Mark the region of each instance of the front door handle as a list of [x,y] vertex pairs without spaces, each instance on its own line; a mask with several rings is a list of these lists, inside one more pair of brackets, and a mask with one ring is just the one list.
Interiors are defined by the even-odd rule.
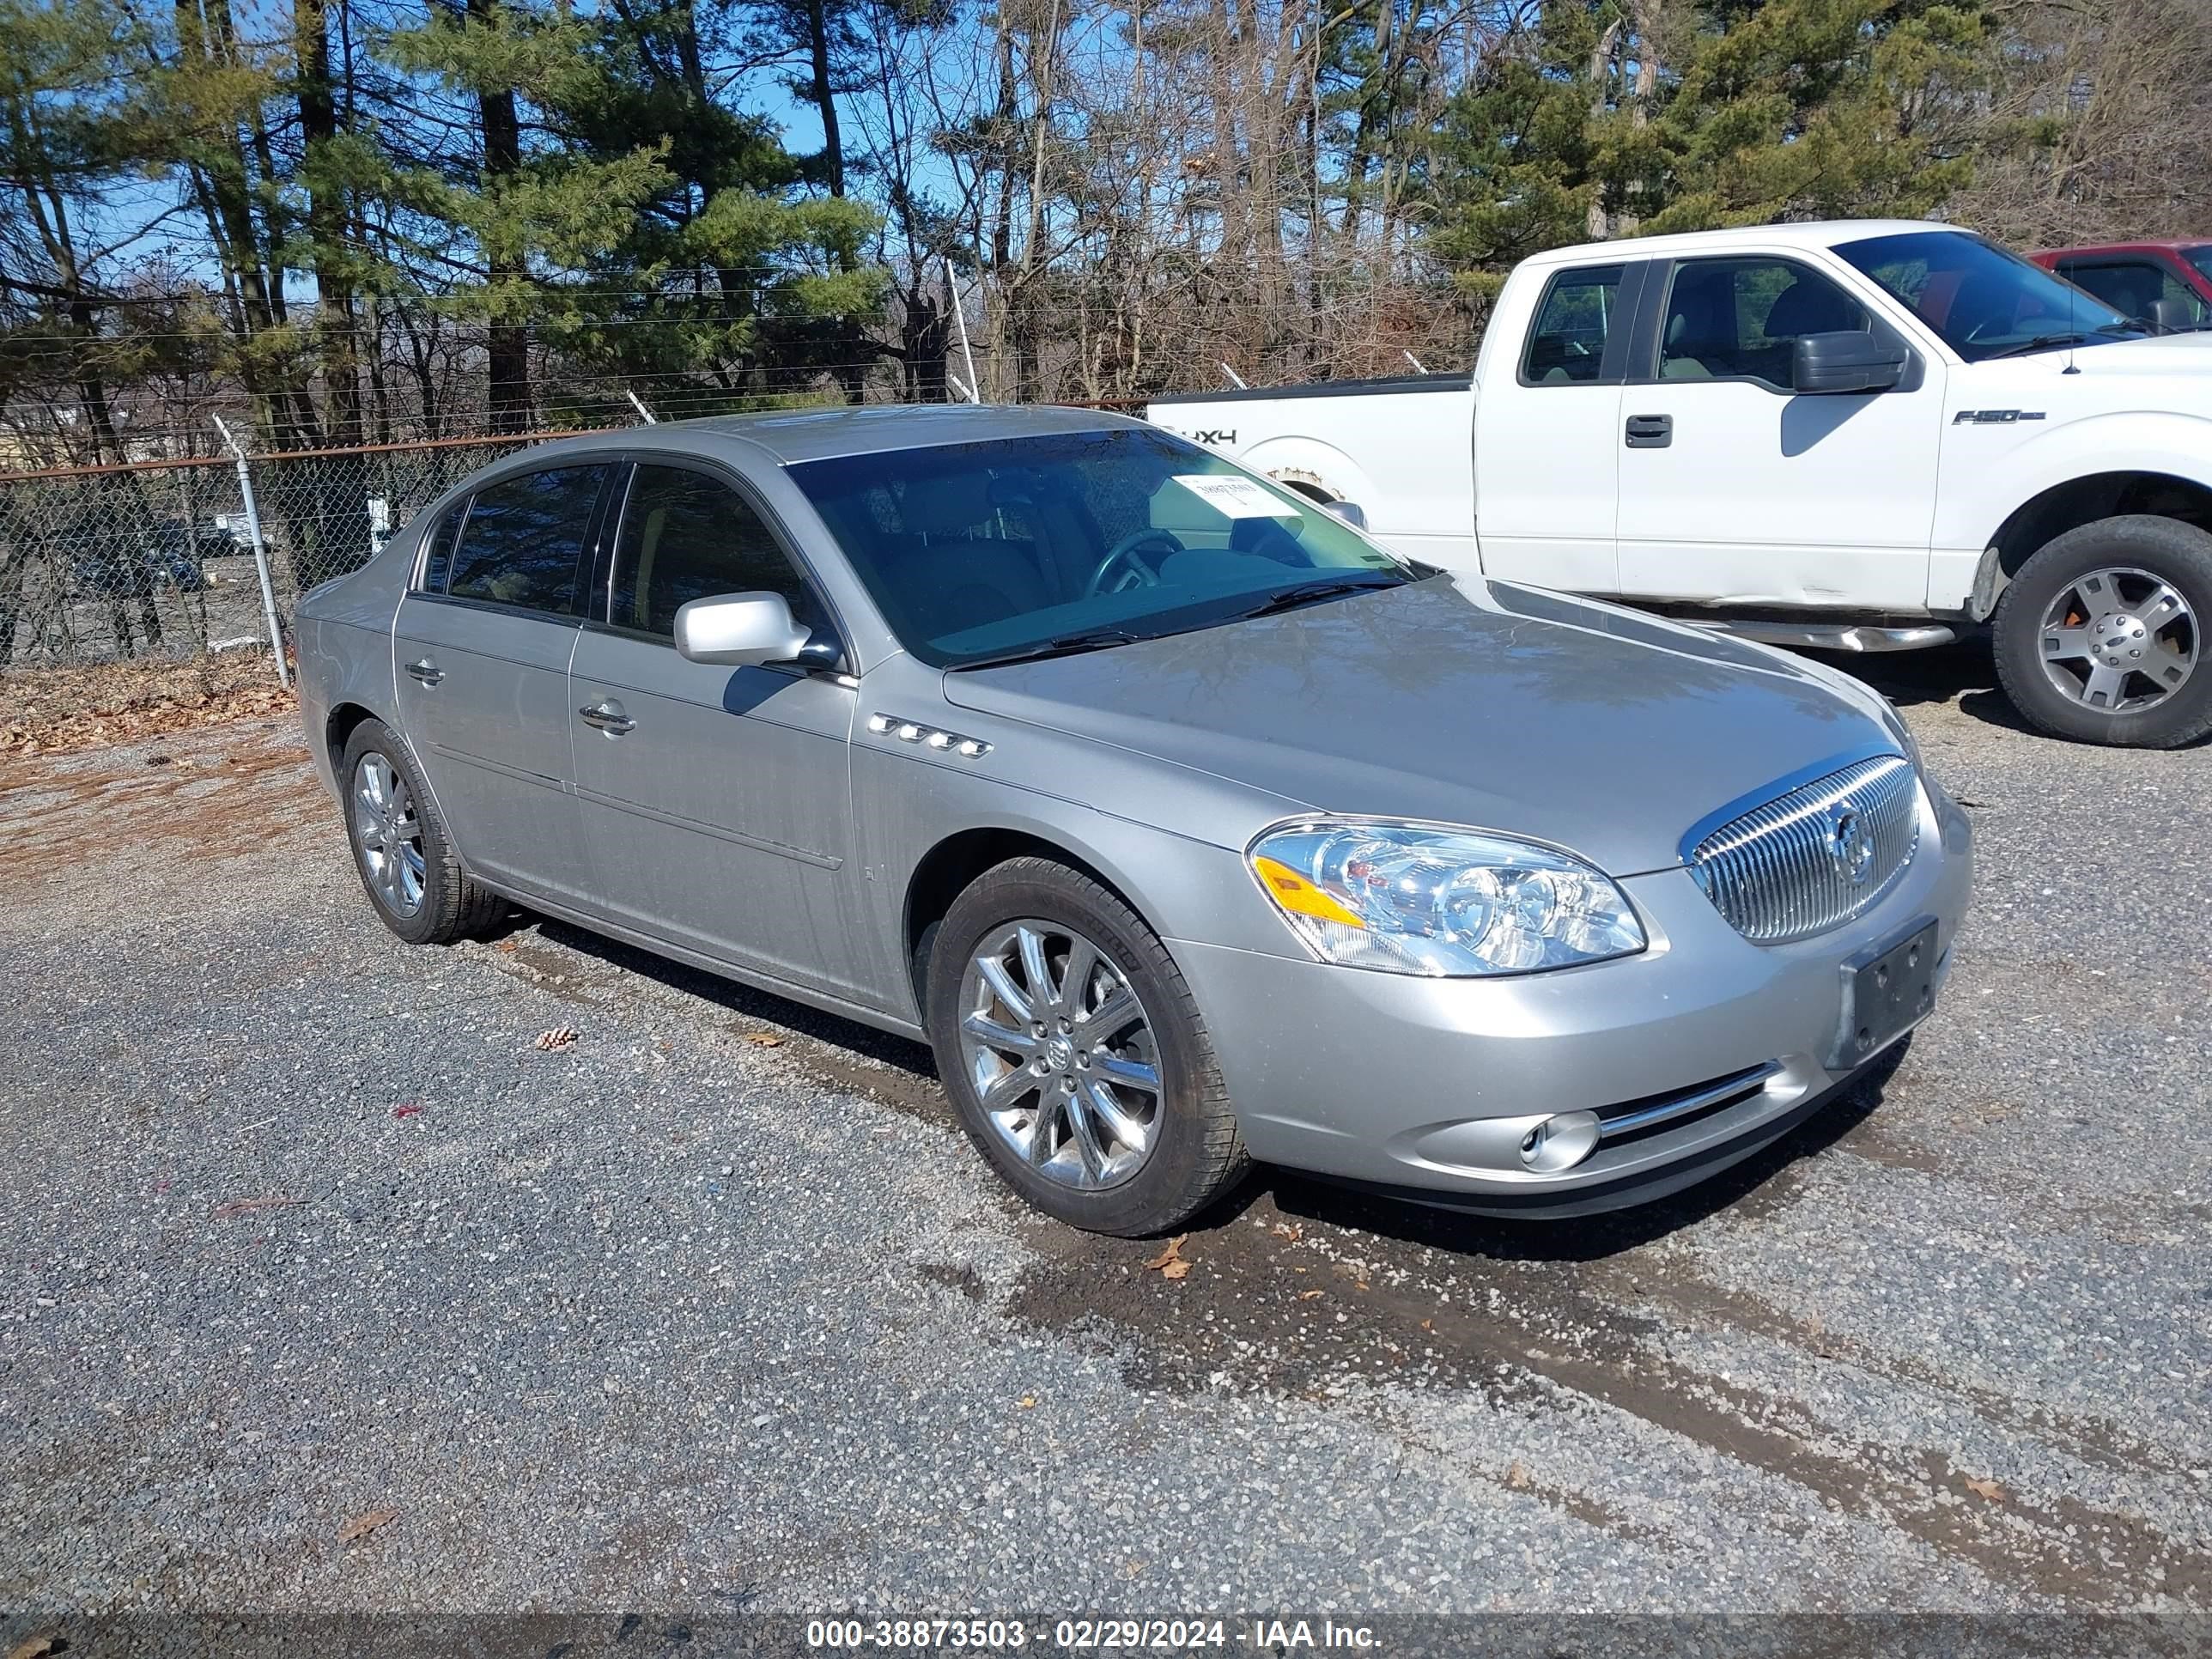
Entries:
[[613,736],[620,736],[633,730],[636,723],[617,706],[605,702],[579,708],[580,716],[586,724]]
[[406,665],[406,672],[425,685],[434,685],[445,678],[444,671],[438,668],[432,660],[426,657]]
[[1673,434],[1672,417],[1667,415],[1637,415],[1627,417],[1626,427],[1626,446],[1633,448],[1662,448],[1670,447]]

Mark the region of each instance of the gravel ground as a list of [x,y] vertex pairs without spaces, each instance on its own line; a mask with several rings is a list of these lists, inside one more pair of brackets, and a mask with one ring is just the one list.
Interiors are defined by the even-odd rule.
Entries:
[[957,1135],[922,1050],[546,923],[448,951],[409,950],[375,922],[290,728],[266,721],[0,769],[0,1046],[8,1070],[0,1179],[0,1601],[21,1608],[700,1608],[1030,1611],[2212,1608],[2212,1135],[2211,750],[2143,755],[2058,745],[2008,725],[1982,659],[1965,651],[1890,668],[1883,681],[1980,830],[1980,892],[1943,1009],[1890,1077],[1686,1202],[1601,1224],[1474,1224],[1265,1176],[1184,1243],[1188,1278],[1146,1270],[1158,1246],[1089,1239],[1018,1211]]

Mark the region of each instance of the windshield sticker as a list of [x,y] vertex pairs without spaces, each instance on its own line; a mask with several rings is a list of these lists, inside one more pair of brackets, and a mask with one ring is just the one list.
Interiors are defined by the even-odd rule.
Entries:
[[1174,475],[1170,481],[1191,492],[1223,515],[1231,519],[1261,518],[1303,518],[1300,509],[1277,497],[1253,480],[1232,475]]

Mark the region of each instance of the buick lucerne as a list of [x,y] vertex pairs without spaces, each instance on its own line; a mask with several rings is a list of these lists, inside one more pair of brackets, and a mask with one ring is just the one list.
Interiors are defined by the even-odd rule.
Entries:
[[301,602],[298,637],[304,722],[370,902],[402,939],[443,944],[490,927],[516,904],[928,1043],[966,1133],[1017,1193],[1076,1226],[1128,1235],[1174,1227],[1264,1160],[1480,1212],[1581,1215],[1671,1193],[1749,1155],[1812,1114],[1930,1013],[1970,893],[1969,828],[1882,697],[1826,666],[1615,607],[1405,562],[1316,502],[1155,428],[1109,415],[1054,409],[886,408],[719,418],[572,439],[512,455],[433,502],[363,567]]

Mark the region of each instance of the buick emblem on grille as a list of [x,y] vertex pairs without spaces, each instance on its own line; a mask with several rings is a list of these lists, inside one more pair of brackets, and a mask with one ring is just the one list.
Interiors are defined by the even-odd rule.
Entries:
[[1854,886],[1863,884],[1870,872],[1875,858],[1875,846],[1858,811],[1846,805],[1834,809],[1829,823],[1828,851],[1838,873]]

